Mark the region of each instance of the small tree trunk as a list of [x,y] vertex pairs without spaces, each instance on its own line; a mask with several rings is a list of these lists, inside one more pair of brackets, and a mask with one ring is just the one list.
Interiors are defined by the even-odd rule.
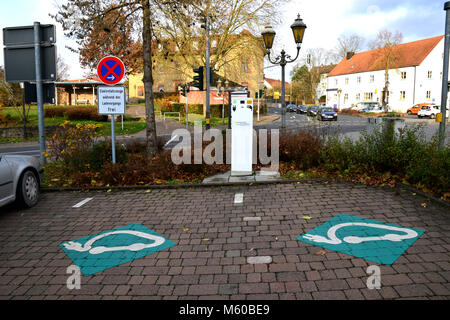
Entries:
[[143,10],[143,61],[144,75],[143,79],[145,94],[146,116],[146,124],[147,146],[146,150],[149,157],[154,157],[157,153],[157,138],[155,117],[154,108],[153,78],[152,73],[152,59],[151,54],[152,50],[151,45],[152,34],[151,21],[151,14],[149,0],[142,0]]

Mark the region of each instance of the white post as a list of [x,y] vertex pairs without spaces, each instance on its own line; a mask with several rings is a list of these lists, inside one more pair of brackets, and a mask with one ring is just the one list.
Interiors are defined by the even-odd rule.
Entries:
[[258,92],[257,107],[258,105],[257,114],[257,120],[259,123],[260,119],[260,101],[259,92]]
[[116,164],[116,160],[115,143],[115,122],[114,124],[115,118],[114,120],[115,115],[113,113],[111,116],[111,129],[112,133],[111,137],[112,147],[112,163],[115,164]]

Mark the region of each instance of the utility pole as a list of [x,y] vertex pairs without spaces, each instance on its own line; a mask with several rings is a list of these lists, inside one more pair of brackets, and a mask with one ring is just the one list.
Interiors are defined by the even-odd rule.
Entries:
[[450,0],[444,4],[444,9],[446,13],[445,36],[444,49],[443,72],[442,81],[441,109],[442,117],[439,128],[439,148],[443,148],[445,141],[445,128],[447,119],[447,107],[448,85],[448,77],[449,61],[450,39]]
[[41,28],[39,22],[34,22],[34,46],[36,82],[37,94],[37,105],[38,113],[39,133],[40,155],[40,163],[46,163],[46,159],[43,153],[46,151],[45,134],[44,112],[43,105],[43,93],[41,59]]

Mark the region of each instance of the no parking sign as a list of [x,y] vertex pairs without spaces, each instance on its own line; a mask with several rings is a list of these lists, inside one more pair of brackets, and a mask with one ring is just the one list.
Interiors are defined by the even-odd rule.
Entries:
[[[125,89],[123,86],[110,88],[98,86],[99,114],[107,114],[111,115],[111,131],[112,153],[112,161],[114,165],[116,163],[115,144],[115,132],[114,115],[117,114],[125,114]],[[113,56],[109,56],[102,59],[99,63],[97,69],[97,73],[101,81],[108,85],[113,86],[119,83],[123,78],[125,74],[125,67],[123,63],[119,58]],[[122,117],[122,128],[123,126],[123,115]]]
[[97,72],[99,77],[101,81],[108,85],[114,85],[118,83],[123,79],[125,72],[125,67],[123,63],[119,58],[113,56],[109,56],[102,59],[99,63],[97,68]]

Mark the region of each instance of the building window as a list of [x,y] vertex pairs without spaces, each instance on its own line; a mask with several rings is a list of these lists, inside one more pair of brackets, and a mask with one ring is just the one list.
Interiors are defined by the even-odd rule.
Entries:
[[404,80],[406,79],[407,73],[405,72],[401,72],[401,79]]
[[369,93],[364,93],[364,101],[372,101],[373,99],[373,92],[367,92]]
[[406,91],[400,91],[400,100],[405,100],[406,98]]
[[359,103],[360,99],[361,96],[359,92],[357,95],[356,93],[356,101],[358,101]]
[[211,46],[214,48],[217,47],[217,40],[212,40]]
[[138,89],[137,93],[138,97],[143,97],[144,95],[144,86],[139,86]]
[[370,75],[370,83],[374,83],[375,77],[374,75]]
[[345,78],[345,84],[348,85],[349,83],[349,78]]
[[426,99],[431,99],[431,91],[426,91]]
[[428,77],[427,75],[428,79],[432,79],[432,71],[428,71]]
[[347,92],[344,96],[344,103],[346,104],[348,101],[348,96]]
[[335,84],[337,87],[338,83],[338,79],[335,79]]
[[241,63],[241,71],[244,72],[249,72],[248,60],[242,60]]
[[357,79],[357,83],[360,84],[361,82],[361,76],[358,76]]

